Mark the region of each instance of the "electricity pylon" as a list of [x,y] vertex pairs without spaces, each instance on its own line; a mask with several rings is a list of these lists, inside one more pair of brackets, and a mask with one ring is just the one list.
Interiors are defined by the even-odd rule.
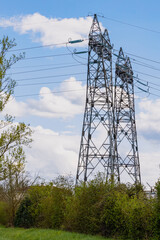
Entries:
[[107,30],[102,34],[96,15],[94,15],[93,23],[89,34],[88,65],[87,84],[86,97],[86,101],[83,124],[81,141],[78,164],[76,180],[77,184],[79,180],[87,181],[88,177],[94,174],[96,168],[100,171],[105,169],[108,175],[113,172],[112,168],[113,166],[112,162],[113,152],[113,138],[112,134],[113,132],[112,125],[113,117],[112,110],[113,96],[111,87],[112,85],[112,48],[108,34]]
[[[100,172],[105,172],[107,180],[120,181],[122,173],[125,172],[136,182],[140,181],[140,176],[138,150],[135,122],[134,96],[133,74],[129,58],[125,59],[120,49],[120,51],[116,65],[115,87],[113,86],[112,77],[112,47],[107,30],[102,34],[98,20],[95,14],[89,35],[88,52],[88,68],[87,79],[86,100],[83,123],[81,140],[76,179],[76,185],[81,181],[87,182],[86,181],[99,171]],[[125,147],[122,152],[118,150],[124,144],[122,143],[129,144],[127,153]],[[121,75],[120,71],[124,66],[125,72]],[[120,63],[122,59],[124,62]]]
[[[115,130],[114,128],[115,134],[115,161],[118,165],[118,176],[117,174],[118,181],[124,181],[129,180],[134,183],[141,182],[140,169],[138,149],[137,138],[136,126],[135,115],[134,92],[134,80],[132,68],[129,57],[125,57],[121,47],[118,55],[115,67],[115,77],[114,100],[114,118]],[[128,175],[130,177],[128,180]]]

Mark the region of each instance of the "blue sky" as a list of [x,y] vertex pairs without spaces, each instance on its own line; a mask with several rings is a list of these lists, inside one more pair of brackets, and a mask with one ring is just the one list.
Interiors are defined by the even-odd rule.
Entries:
[[[58,174],[65,174],[70,173],[75,174],[77,164],[85,95],[85,86],[87,66],[87,55],[74,59],[69,55],[31,59],[27,59],[40,56],[68,54],[75,49],[73,48],[87,50],[87,41],[82,45],[68,45],[69,51],[65,45],[61,46],[48,47],[26,50],[26,58],[14,66],[10,72],[19,85],[15,90],[15,97],[6,108],[6,111],[16,116],[16,120],[30,123],[35,132],[33,137],[34,141],[32,148],[26,151],[27,160],[28,164],[26,168],[33,173],[38,172],[42,176],[50,180]],[[108,18],[154,30],[159,31],[160,15],[159,16],[160,2],[157,0],[152,5],[150,0],[132,1],[123,0],[108,1],[104,0],[96,1],[83,1],[62,0],[56,1],[50,0],[44,1],[40,0],[16,1],[1,1],[0,28],[0,36],[7,35],[11,38],[15,38],[17,43],[16,49],[39,46],[49,44],[67,42],[69,38],[86,38],[88,34],[91,23],[91,18],[87,18],[88,14],[96,13],[105,16],[106,18],[99,17],[102,26],[108,29],[110,37],[115,49],[123,47],[124,51],[130,53],[155,60],[160,62],[160,47],[159,43],[160,37],[160,33],[153,32],[144,30],[107,19]],[[160,171],[159,167],[160,161],[160,115],[159,111],[160,105],[159,101],[160,97],[150,96],[144,99],[147,95],[136,88],[136,110],[138,137],[142,176],[142,180],[144,184],[148,182],[152,185],[160,176]],[[160,69],[159,64],[134,57],[132,60],[133,70],[141,72],[159,77],[159,71],[136,64],[138,60],[155,68]],[[140,73],[138,77],[155,84],[159,84],[160,79],[148,76]],[[16,97],[22,95],[29,95],[31,94],[41,94],[36,96]],[[150,89],[151,92],[160,95],[156,89]],[[65,93],[64,90],[79,90],[74,92]],[[61,95],[50,92],[62,91]],[[36,84],[38,85],[23,85],[26,84]],[[80,66],[79,61],[84,64]],[[14,53],[23,52],[23,50]]]

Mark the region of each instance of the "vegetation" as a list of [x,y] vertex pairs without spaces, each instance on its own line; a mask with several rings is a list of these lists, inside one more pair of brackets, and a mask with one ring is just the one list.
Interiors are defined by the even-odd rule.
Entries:
[[[62,231],[58,230],[50,230],[34,229],[30,229],[24,230],[26,229],[22,229],[14,228],[16,229],[11,228],[5,229],[7,228],[0,228],[0,240],[42,240],[104,240],[104,238],[103,238],[99,236],[91,236],[82,234],[72,233]],[[105,238],[105,240],[110,240],[112,239],[107,239]]]
[[10,97],[14,92],[14,90],[16,83],[14,80],[7,75],[7,72],[11,67],[13,65],[18,61],[23,58],[24,58],[24,53],[22,54],[17,55],[13,54],[11,55],[9,51],[14,47],[16,46],[15,40],[9,40],[9,38],[4,36],[2,40],[0,40],[0,112],[3,110],[8,101]]
[[[48,228],[64,230],[94,235],[99,235],[114,238],[137,239],[153,239],[151,238],[159,239],[159,227],[160,211],[159,198],[158,193],[156,198],[147,198],[142,186],[134,186],[122,184],[115,184],[107,183],[102,175],[98,175],[95,179],[88,182],[87,184],[76,187],[77,188],[63,186],[64,181],[60,185],[60,183],[63,178],[59,178],[59,187],[54,183],[52,183],[34,186],[29,189],[26,199],[21,203],[15,219],[16,223],[16,226],[28,228],[26,223],[22,224],[25,213],[26,213],[26,221],[32,223],[32,227]],[[29,204],[24,207],[24,203],[29,200],[30,200]],[[160,181],[157,184],[157,192],[160,185]]]
[[[0,208],[1,214],[0,218],[2,223],[7,221],[9,225],[13,225],[16,210],[21,202],[28,187],[28,180],[25,170],[25,154],[22,146],[27,146],[32,142],[31,136],[32,132],[29,126],[28,126],[23,123],[13,123],[14,117],[6,115],[4,119],[0,121]],[[11,66],[24,57],[23,53],[17,56],[15,54],[11,54],[10,51],[16,45],[14,40],[10,40],[7,36],[0,40],[0,112],[2,112],[14,91],[16,83],[7,73]]]

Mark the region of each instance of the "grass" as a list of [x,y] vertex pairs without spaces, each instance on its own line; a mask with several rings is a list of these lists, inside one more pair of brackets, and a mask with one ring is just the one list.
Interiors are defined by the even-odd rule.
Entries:
[[44,229],[29,229],[11,228],[5,228],[1,226],[0,227],[0,240],[105,240],[110,240],[112,239],[108,239],[98,236],[93,236],[75,233],[72,233],[63,231]]

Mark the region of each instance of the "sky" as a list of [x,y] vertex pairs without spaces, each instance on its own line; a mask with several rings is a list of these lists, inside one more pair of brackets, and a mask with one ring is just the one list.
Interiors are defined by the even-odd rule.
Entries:
[[[16,121],[22,121],[30,125],[34,132],[32,147],[26,150],[27,169],[32,175],[37,174],[46,179],[51,180],[60,174],[66,175],[69,174],[76,175],[84,108],[85,98],[85,90],[87,75],[87,54],[72,57],[71,53],[75,51],[87,51],[87,40],[92,21],[92,15],[96,13],[102,29],[107,28],[109,32],[110,37],[115,53],[122,47],[125,53],[130,56],[135,76],[138,74],[141,83],[136,83],[135,88],[135,96],[136,118],[142,182],[145,186],[148,182],[152,187],[160,176],[160,78],[159,74],[160,68],[160,47],[159,43],[160,37],[160,29],[159,25],[160,19],[159,11],[160,7],[160,2],[155,0],[154,3],[148,0],[135,1],[119,0],[111,1],[107,0],[91,1],[59,0],[33,1],[7,0],[1,2],[0,25],[0,34],[1,38],[7,35],[11,39],[15,38],[17,45],[12,53],[17,54],[25,52],[25,59],[18,62],[8,73],[11,77],[17,81],[14,95],[10,100],[4,111],[0,116],[2,119],[6,112],[16,117]],[[76,44],[66,44],[69,40],[86,39],[82,43]],[[156,95],[149,94],[139,89],[140,88]],[[144,86],[142,82],[149,85]],[[145,58],[153,60],[149,61]]]

